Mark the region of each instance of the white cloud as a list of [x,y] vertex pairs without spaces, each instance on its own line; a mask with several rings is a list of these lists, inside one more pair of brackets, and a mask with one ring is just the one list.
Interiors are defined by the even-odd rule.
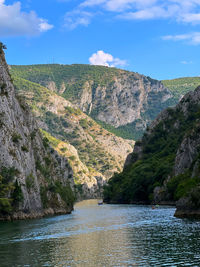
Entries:
[[44,32],[49,30],[53,28],[53,25],[48,24],[47,20],[41,19],[40,20],[39,28],[41,32]]
[[106,11],[111,11],[109,12],[117,13],[117,17],[122,19],[137,20],[142,20],[164,18],[164,19],[168,18],[173,19],[179,22],[190,23],[200,23],[200,0],[85,0],[80,4],[79,8],[88,8],[92,9],[98,6],[100,8]]
[[114,58],[111,54],[105,53],[104,51],[100,50],[95,53],[89,58],[89,61],[91,65],[100,65],[110,67],[125,66],[127,64],[126,60],[122,60],[118,58]]
[[72,30],[76,28],[76,27],[80,25],[84,26],[88,26],[90,23],[91,19],[93,16],[93,14],[92,13],[77,9],[71,12],[67,12],[65,15],[64,22],[64,27],[65,27]]
[[29,13],[28,13],[21,11],[21,3],[17,2],[12,5],[4,5],[5,1],[4,0],[0,0],[0,36],[33,36],[38,35],[42,32],[49,30],[53,28],[53,25],[49,24],[46,19],[40,18],[36,14],[33,10]]
[[118,17],[130,20],[145,20],[159,18],[165,18],[170,17],[170,13],[165,10],[164,8],[160,7],[154,7],[146,9],[145,9],[135,12],[128,12],[123,14],[119,16]]
[[188,61],[184,60],[180,62],[180,63],[185,65],[192,64],[194,63],[192,61]]
[[181,41],[187,41],[189,44],[198,45],[200,44],[200,32],[194,32],[192,33],[176,35],[171,35],[163,36],[162,39],[164,40]]
[[186,14],[188,13],[182,15],[182,21],[188,23],[196,24],[200,23],[200,13],[195,13],[197,14],[191,13]]
[[81,6],[84,7],[90,7],[99,5],[103,7],[105,9],[110,11],[119,12],[136,7],[137,8],[141,8],[150,6],[157,2],[157,0],[87,0],[83,2],[82,2]]
[[105,0],[87,0],[83,2],[80,4],[80,6],[85,7],[90,7],[103,4],[107,1]]
[[[127,20],[147,20],[164,19],[173,20],[179,23],[196,24],[200,24],[200,0],[82,0],[80,4],[76,6],[74,10],[65,14],[65,26],[70,29],[74,29],[80,25],[84,26],[88,26],[91,22],[94,16],[102,15],[109,15],[109,19],[111,18]],[[70,1],[68,0],[56,0],[59,1]]]

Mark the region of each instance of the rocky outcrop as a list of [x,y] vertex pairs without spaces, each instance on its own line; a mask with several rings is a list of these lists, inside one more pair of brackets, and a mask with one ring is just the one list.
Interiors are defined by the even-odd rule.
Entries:
[[80,98],[76,100],[76,104],[84,111],[89,111],[99,120],[112,125],[116,128],[120,126],[132,123],[137,123],[137,128],[144,130],[149,123],[163,108],[167,106],[167,102],[172,96],[169,90],[163,86],[161,82],[151,79],[136,73],[131,73],[120,70],[118,75],[114,76],[112,82],[106,86],[98,86],[92,90],[92,84],[86,82],[80,96]]
[[176,207],[175,216],[181,218],[193,218],[200,219],[200,190],[199,185],[198,187],[193,189],[188,197],[181,198],[178,202],[177,200]]
[[66,158],[61,157],[49,144],[46,139],[42,138],[35,119],[28,107],[20,98],[16,98],[15,92],[5,59],[3,50],[1,48],[0,55],[0,146],[0,219],[19,219],[40,217],[50,214],[70,213],[73,208],[73,203],[74,199],[72,190],[74,183],[72,170]]

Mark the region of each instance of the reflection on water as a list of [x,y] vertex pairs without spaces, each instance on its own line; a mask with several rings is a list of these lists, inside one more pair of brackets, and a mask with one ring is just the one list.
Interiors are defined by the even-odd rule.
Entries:
[[89,266],[87,267],[103,266],[200,266],[200,226],[199,222],[179,219],[173,217],[174,208],[166,207],[161,207],[155,210],[147,206],[121,205],[106,205],[98,206],[96,200],[82,201],[76,205],[75,210],[71,215],[66,215],[36,220],[12,222],[4,222],[0,223],[0,266]]

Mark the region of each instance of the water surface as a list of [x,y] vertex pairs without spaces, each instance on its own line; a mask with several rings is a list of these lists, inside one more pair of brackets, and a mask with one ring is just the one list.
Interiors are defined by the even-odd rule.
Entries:
[[73,214],[41,219],[25,221],[5,222],[0,222],[0,266],[63,266],[85,266],[89,267],[104,266],[194,266],[200,266],[200,223],[196,221],[178,219],[173,216],[175,209],[170,207],[160,207],[154,210],[148,206],[122,205],[106,205],[98,206],[95,200],[79,202],[75,207]]

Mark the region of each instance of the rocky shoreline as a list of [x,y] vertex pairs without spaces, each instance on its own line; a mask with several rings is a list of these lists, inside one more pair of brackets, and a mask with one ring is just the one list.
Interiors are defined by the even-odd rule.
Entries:
[[29,213],[26,213],[22,211],[16,212],[11,215],[7,215],[3,216],[0,217],[0,221],[10,221],[21,220],[38,219],[45,217],[52,216],[62,215],[69,214],[73,211],[73,208],[63,209],[64,208],[57,209],[49,208],[41,211],[37,211]]

